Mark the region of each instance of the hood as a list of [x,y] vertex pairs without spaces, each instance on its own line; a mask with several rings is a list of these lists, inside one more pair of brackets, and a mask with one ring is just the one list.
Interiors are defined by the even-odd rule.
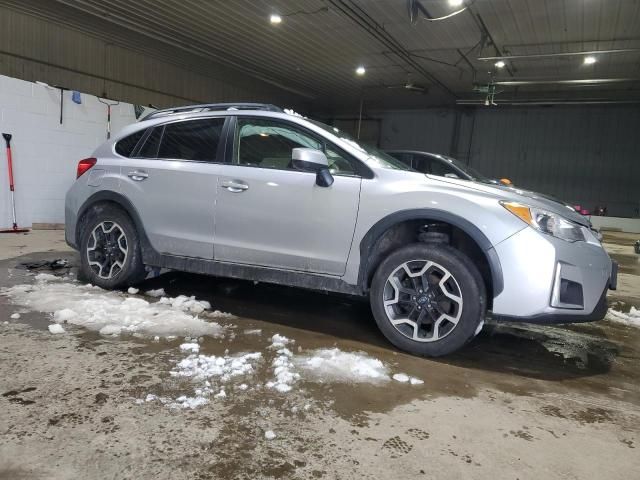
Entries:
[[504,200],[517,202],[558,214],[578,224],[591,228],[591,222],[584,216],[575,211],[572,207],[558,199],[551,196],[510,186],[488,184],[479,182],[451,178],[428,176],[430,179],[439,181],[494,195]]

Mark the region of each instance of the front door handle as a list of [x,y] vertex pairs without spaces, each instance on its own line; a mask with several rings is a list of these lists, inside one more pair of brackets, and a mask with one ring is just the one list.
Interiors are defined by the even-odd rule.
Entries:
[[248,185],[240,181],[236,180],[232,180],[230,181],[226,181],[222,182],[221,186],[234,193],[239,193],[244,191],[248,189],[249,187]]
[[127,174],[132,180],[137,181],[141,181],[145,180],[149,176],[147,172],[146,171],[138,170],[133,170],[135,171],[131,171]]

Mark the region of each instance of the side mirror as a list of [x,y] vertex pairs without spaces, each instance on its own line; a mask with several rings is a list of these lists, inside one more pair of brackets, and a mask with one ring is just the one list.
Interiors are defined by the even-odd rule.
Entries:
[[328,187],[333,183],[334,179],[329,170],[328,165],[328,161],[325,154],[321,151],[310,148],[294,148],[292,151],[292,163],[295,168],[303,171],[316,172],[316,185],[323,187]]

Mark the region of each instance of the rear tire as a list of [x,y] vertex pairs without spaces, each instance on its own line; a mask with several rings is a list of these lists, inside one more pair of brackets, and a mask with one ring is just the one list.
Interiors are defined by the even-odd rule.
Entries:
[[445,355],[460,349],[475,336],[482,324],[486,313],[486,298],[484,282],[473,262],[467,256],[450,246],[442,244],[419,243],[406,246],[390,254],[379,266],[373,278],[370,294],[370,303],[377,325],[388,340],[398,348],[419,356],[434,357]]
[[113,289],[134,285],[144,280],[146,273],[142,258],[139,236],[131,219],[126,212],[112,204],[99,204],[91,208],[87,215],[81,235],[80,247],[81,269],[82,276],[89,282],[102,288]]

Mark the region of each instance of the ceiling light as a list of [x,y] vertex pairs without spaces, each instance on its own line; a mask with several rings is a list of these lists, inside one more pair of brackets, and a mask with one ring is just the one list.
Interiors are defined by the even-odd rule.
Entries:
[[449,5],[453,7],[460,7],[464,2],[464,0],[449,0]]
[[506,64],[504,61],[500,60],[495,63],[495,67],[499,69],[504,68]]
[[593,56],[587,56],[585,57],[584,58],[584,64],[587,65],[591,65],[595,63],[596,63],[596,58]]
[[360,76],[364,75],[366,72],[366,70],[364,66],[358,66],[355,71],[356,71],[356,74]]
[[282,17],[278,14],[271,14],[270,19],[270,23],[274,25],[280,24],[282,21]]

